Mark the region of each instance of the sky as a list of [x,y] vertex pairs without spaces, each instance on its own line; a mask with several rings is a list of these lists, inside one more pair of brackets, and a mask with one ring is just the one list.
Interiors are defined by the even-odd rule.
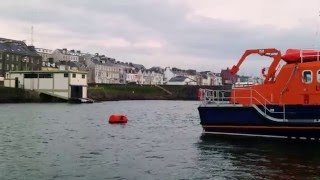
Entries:
[[[149,68],[153,66],[170,67],[177,67],[183,69],[194,69],[198,71],[212,71],[216,72],[236,64],[238,60],[246,49],[267,48],[277,48],[284,53],[287,48],[320,48],[320,0],[314,0],[193,0],[27,0],[6,0],[1,2],[0,11],[0,37],[27,41],[27,45],[31,43],[31,29],[33,25],[33,46],[50,49],[63,48],[80,50],[84,52],[104,54],[123,62],[130,62],[142,64]],[[243,65],[240,72],[245,75],[255,74],[269,60],[256,56],[251,56]]]

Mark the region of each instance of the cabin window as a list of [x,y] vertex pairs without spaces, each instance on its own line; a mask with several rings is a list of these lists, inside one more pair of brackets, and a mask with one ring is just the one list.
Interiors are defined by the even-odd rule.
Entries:
[[308,84],[311,83],[312,83],[312,71],[308,70],[304,70],[306,71],[303,71],[303,82]]
[[318,70],[317,73],[317,80],[320,84],[320,70]]

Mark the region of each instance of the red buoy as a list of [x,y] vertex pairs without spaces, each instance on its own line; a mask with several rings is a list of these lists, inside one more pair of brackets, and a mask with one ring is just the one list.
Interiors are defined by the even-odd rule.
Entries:
[[201,88],[198,88],[198,100],[202,100],[202,95]]
[[127,116],[118,114],[114,114],[110,116],[109,119],[109,123],[113,124],[114,123],[127,123]]

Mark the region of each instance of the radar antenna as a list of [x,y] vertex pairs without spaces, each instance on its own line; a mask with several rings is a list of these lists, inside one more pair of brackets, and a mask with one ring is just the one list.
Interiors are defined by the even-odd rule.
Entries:
[[34,39],[33,38],[33,31],[34,29],[32,24],[31,29],[31,46],[33,46]]

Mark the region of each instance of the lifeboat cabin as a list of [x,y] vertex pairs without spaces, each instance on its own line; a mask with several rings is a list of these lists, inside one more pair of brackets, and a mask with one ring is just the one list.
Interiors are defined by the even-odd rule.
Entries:
[[320,52],[315,50],[310,50],[288,49],[283,56],[279,50],[271,48],[272,49],[257,49],[247,50],[240,59],[238,63],[230,69],[230,73],[235,75],[238,71],[243,61],[251,54],[256,54],[269,57],[273,59],[267,70],[262,70],[264,80],[262,84],[251,85],[238,87],[233,86],[231,90],[216,90],[200,89],[200,98],[202,102],[198,109],[200,116],[201,124],[205,133],[256,136],[279,137],[306,139],[320,139],[320,62],[319,58]]

